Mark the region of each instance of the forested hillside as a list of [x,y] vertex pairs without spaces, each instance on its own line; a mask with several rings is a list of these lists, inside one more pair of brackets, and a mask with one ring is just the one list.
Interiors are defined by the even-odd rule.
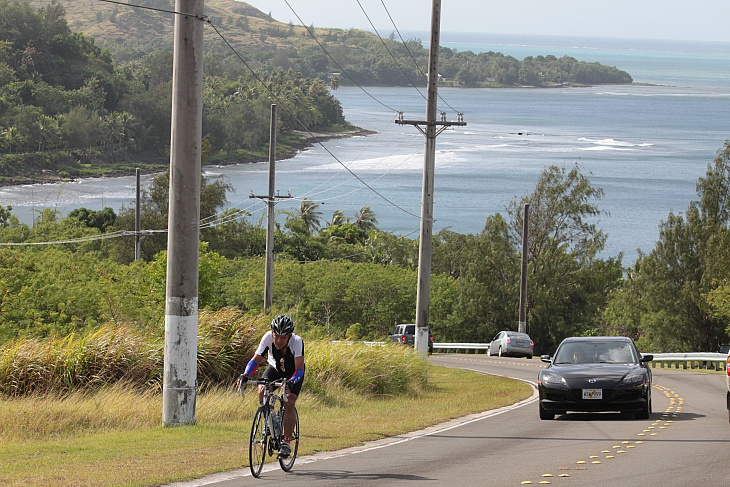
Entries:
[[[69,29],[62,5],[54,3],[36,10],[28,3],[0,0],[0,184],[42,181],[48,178],[57,178],[130,173],[137,167],[147,170],[164,171],[170,136],[172,53],[167,49],[149,51],[141,58],[122,64],[115,63],[108,49],[103,49],[93,38]],[[305,77],[292,70],[278,70],[254,75],[241,63],[227,70],[217,70],[212,59],[210,71],[221,74],[206,76],[204,99],[204,159],[238,162],[266,159],[268,151],[270,104],[279,101],[291,101],[279,118],[281,155],[302,144],[301,137],[293,134],[295,130],[331,131],[352,130],[345,122],[340,105],[322,80]]]
[[[419,39],[405,39],[405,45],[394,32],[381,33],[389,37],[382,39],[370,33],[354,29],[343,29],[336,26],[306,26],[281,23],[243,2],[232,0],[206,0],[205,5],[207,17],[215,28],[207,28],[205,34],[206,52],[220,56],[221,63],[234,65],[239,63],[225,42],[230,43],[255,70],[292,69],[306,76],[329,82],[331,73],[340,73],[339,84],[405,86],[413,82],[420,83],[427,71],[428,50]],[[632,83],[631,75],[623,71],[596,63],[579,62],[560,53],[554,55],[530,57],[520,60],[494,52],[479,54],[442,48],[438,68],[446,83],[467,87],[488,86],[537,86],[621,83]],[[70,28],[85,34],[111,50],[115,60],[122,61],[140,58],[157,49],[172,49],[173,15],[155,10],[174,11],[174,0],[140,0],[132,3],[146,8],[135,8],[92,0],[57,0],[66,10]],[[49,0],[28,0],[32,5],[40,6],[48,4]]]

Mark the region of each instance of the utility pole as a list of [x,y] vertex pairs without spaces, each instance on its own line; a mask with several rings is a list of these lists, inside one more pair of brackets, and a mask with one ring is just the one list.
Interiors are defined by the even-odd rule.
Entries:
[[[435,169],[435,148],[436,138],[446,127],[455,125],[462,126],[466,125],[459,112],[457,122],[446,122],[443,111],[441,120],[437,121],[438,54],[440,39],[440,20],[441,0],[432,0],[432,20],[428,72],[428,87],[426,121],[415,121],[403,120],[401,113],[396,123],[401,124],[410,124],[416,126],[425,136],[424,165],[422,187],[422,200],[420,229],[418,278],[416,320],[415,349],[420,357],[427,357],[428,351],[428,339],[432,245],[434,175]],[[425,125],[425,131],[419,125]]]
[[272,103],[271,108],[270,133],[269,162],[269,180],[268,191],[267,214],[266,256],[265,279],[264,310],[266,313],[271,308],[273,300],[273,259],[275,214],[274,216],[275,199],[274,201],[275,183],[276,138],[276,113],[277,105]]
[[274,249],[275,215],[274,210],[277,198],[291,198],[291,195],[285,196],[274,195],[275,189],[275,171],[276,149],[276,119],[277,105],[272,103],[271,107],[270,130],[269,167],[268,196],[257,196],[252,193],[250,197],[266,200],[267,204],[267,223],[266,246],[265,282],[264,299],[264,311],[267,312],[271,308],[273,300],[273,253]]
[[164,362],[163,379],[163,424],[168,427],[196,423],[198,302],[198,267],[200,204],[202,112],[204,0],[175,0],[175,12],[173,70],[171,139],[170,156],[167,279],[166,288]]
[[141,199],[140,169],[136,167],[136,196],[135,219],[135,261],[141,261],[141,208],[140,210]]
[[518,332],[522,333],[526,333],[526,311],[527,289],[528,254],[528,231],[529,209],[529,203],[525,203],[524,208],[522,242],[521,273],[521,277],[519,309],[519,317]]

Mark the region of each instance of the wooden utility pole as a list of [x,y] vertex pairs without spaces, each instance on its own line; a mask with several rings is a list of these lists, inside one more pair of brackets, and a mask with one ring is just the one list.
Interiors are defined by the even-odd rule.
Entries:
[[140,262],[141,258],[141,208],[140,210],[141,201],[140,169],[136,168],[136,196],[135,219],[135,260]]
[[167,426],[194,424],[196,420],[198,303],[198,266],[200,202],[202,111],[204,0],[176,0],[175,9],[178,14],[175,18],[172,96],[172,112],[169,187],[168,249],[166,290],[163,389],[163,424]]
[[[428,337],[430,294],[430,281],[432,250],[433,204],[435,161],[435,149],[436,137],[448,126],[458,125],[462,126],[467,124],[462,119],[460,114],[457,122],[446,122],[443,116],[441,121],[437,121],[438,56],[440,38],[440,20],[441,0],[432,0],[432,20],[428,72],[428,85],[426,121],[410,121],[399,118],[395,123],[415,125],[425,136],[424,165],[422,187],[422,201],[420,227],[418,281],[416,311],[416,331],[414,341],[417,353],[422,357],[426,357],[428,353]],[[419,125],[425,125],[425,131]]]
[[528,255],[528,231],[529,209],[529,203],[524,203],[524,209],[522,239],[521,276],[519,311],[519,315],[518,332],[522,333],[526,333],[526,311],[527,289]]
[[274,248],[275,214],[274,215],[275,205],[274,195],[275,189],[275,171],[276,149],[276,120],[277,104],[271,104],[270,131],[269,164],[269,178],[267,208],[267,215],[266,254],[265,281],[264,306],[264,311],[267,312],[271,308],[273,300],[273,252]]
[[269,163],[269,171],[268,192],[267,196],[258,196],[252,193],[249,198],[258,198],[267,201],[267,223],[266,246],[264,305],[265,312],[271,308],[273,301],[273,259],[274,245],[275,223],[275,205],[277,199],[291,198],[291,195],[283,196],[275,195],[275,172],[276,150],[276,119],[277,105],[271,104],[270,132]]

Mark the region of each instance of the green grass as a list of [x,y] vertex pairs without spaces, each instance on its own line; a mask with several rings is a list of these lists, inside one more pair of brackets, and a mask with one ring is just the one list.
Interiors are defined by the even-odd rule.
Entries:
[[[42,486],[147,486],[200,477],[208,473],[246,467],[250,424],[256,404],[254,389],[243,401],[232,388],[211,389],[197,397],[197,425],[172,428],[161,427],[161,395],[154,393],[143,393],[116,384],[94,392],[76,392],[63,396],[29,396],[0,400],[0,458],[0,486]],[[386,381],[362,382],[365,376],[331,381],[308,393],[305,389],[298,403],[301,425],[300,455],[335,450],[419,429],[451,419],[513,403],[529,396],[532,389],[525,383],[429,365],[427,383],[403,392],[378,392]],[[349,380],[376,392],[367,395],[345,383]],[[311,361],[318,352],[320,362],[325,352],[312,350]],[[388,366],[374,375],[391,373]]]

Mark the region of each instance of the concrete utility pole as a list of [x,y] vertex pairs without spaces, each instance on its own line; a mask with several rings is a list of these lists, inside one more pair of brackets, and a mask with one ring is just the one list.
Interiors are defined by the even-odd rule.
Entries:
[[518,332],[522,333],[526,333],[526,311],[527,289],[528,254],[528,231],[529,209],[529,203],[524,203],[524,210],[522,240],[521,279],[519,309],[519,317]]
[[196,423],[198,304],[198,266],[200,203],[202,113],[204,0],[176,0],[175,9],[178,14],[175,18],[173,72],[168,235],[168,251],[166,293],[163,387],[163,425],[170,426]]
[[[426,121],[410,121],[399,118],[395,123],[415,125],[425,136],[424,164],[422,188],[422,202],[420,228],[418,276],[415,346],[417,352],[421,357],[426,357],[428,353],[428,339],[430,292],[430,283],[432,248],[433,206],[435,155],[435,147],[436,137],[448,126],[457,125],[461,126],[466,125],[460,113],[457,122],[446,122],[443,112],[441,121],[437,121],[438,54],[440,39],[440,20],[441,0],[432,0],[432,20],[429,59]],[[419,125],[426,125],[425,132]],[[438,125],[442,127],[437,130]]]
[[275,189],[275,171],[276,149],[276,111],[277,105],[271,104],[269,163],[269,171],[268,196],[258,196],[252,193],[249,198],[258,198],[267,201],[267,221],[265,279],[264,306],[265,312],[271,308],[273,300],[273,258],[274,244],[275,222],[275,214],[274,210],[277,199],[291,198],[291,195],[284,196],[274,195]]

